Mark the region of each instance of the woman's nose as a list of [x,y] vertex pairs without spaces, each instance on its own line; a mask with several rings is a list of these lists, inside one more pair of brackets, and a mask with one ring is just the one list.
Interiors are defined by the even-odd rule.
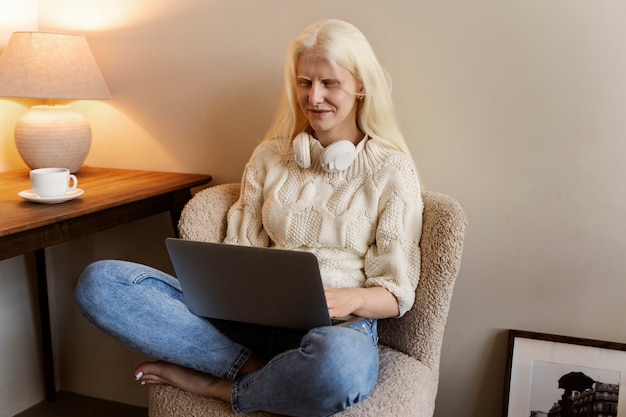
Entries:
[[313,105],[321,104],[324,100],[323,94],[323,90],[319,86],[314,84],[313,86],[312,84],[309,94],[309,103]]

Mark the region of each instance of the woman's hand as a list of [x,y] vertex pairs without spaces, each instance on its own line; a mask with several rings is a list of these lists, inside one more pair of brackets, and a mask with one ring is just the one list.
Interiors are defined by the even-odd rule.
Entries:
[[399,315],[399,310],[397,300],[394,295],[384,288],[380,287],[362,288],[338,288],[324,287],[327,304],[331,318],[342,317],[352,314],[373,319],[395,317]]

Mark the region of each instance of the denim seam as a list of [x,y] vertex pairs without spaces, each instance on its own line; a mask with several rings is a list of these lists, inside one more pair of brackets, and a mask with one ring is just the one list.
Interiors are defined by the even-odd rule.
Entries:
[[252,353],[251,350],[247,348],[243,348],[240,354],[231,367],[226,376],[229,380],[234,380],[240,370],[246,362],[250,357]]
[[160,277],[156,278],[152,274],[148,273],[141,273],[134,277],[131,281],[132,284],[141,284],[141,282],[147,279],[151,279],[153,278],[163,282],[168,285],[180,291],[182,290],[180,284],[177,280],[167,276]]

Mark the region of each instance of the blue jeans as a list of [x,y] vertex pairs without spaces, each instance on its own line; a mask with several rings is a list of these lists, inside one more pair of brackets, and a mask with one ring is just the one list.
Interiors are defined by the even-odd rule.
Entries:
[[[187,307],[177,279],[165,273],[146,266],[122,261],[99,261],[88,266],[81,276],[75,294],[77,304],[82,313],[99,328],[133,349],[158,359],[217,376],[233,380],[232,408],[237,414],[260,410],[295,416],[328,416],[344,410],[372,394],[377,379],[379,366],[376,320],[364,319],[345,327],[337,326],[322,327],[303,332],[208,320],[192,314]],[[268,364],[263,369],[244,375],[238,375],[239,370],[252,353],[268,359]]]

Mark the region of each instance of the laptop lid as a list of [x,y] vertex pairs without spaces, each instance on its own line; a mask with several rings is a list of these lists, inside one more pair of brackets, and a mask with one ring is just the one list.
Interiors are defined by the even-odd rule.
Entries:
[[233,245],[167,238],[166,246],[190,311],[198,316],[300,330],[308,330],[315,327],[331,325],[317,259],[312,253],[296,251]]

